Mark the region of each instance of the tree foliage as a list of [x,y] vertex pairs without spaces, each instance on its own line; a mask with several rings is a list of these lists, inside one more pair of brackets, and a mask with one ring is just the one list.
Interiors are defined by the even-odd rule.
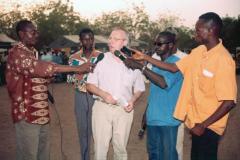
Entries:
[[230,17],[226,16],[228,17],[223,18],[223,22],[224,28],[223,26],[222,36],[224,44],[228,49],[231,53],[235,53],[235,49],[240,46],[240,15],[236,18]]
[[39,47],[47,46],[49,44],[54,40],[60,36],[68,34],[78,34],[80,28],[82,28],[86,26],[89,26],[89,22],[85,19],[80,16],[79,13],[77,13],[73,11],[73,7],[71,6],[67,3],[63,3],[59,0],[60,1],[54,1],[54,0],[46,3],[37,5],[32,7],[30,11],[26,11],[22,12],[18,11],[13,11],[3,16],[4,18],[5,19],[1,19],[0,24],[2,29],[1,33],[2,32],[6,33],[16,39],[16,34],[12,34],[15,33],[15,23],[24,17],[34,22],[37,26],[40,33],[39,42]]
[[16,35],[15,29],[16,25],[16,22],[22,19],[22,17],[24,17],[23,13],[20,11],[18,7],[16,8],[15,9],[15,10],[8,13],[1,13],[0,11],[0,34],[1,32],[5,33],[10,36],[16,39],[17,36]]
[[[21,19],[26,18],[36,23],[40,32],[40,40],[39,47],[43,47],[49,45],[54,40],[60,36],[68,34],[78,34],[79,30],[84,27],[91,27],[97,35],[98,34],[108,36],[114,27],[121,27],[129,31],[131,39],[137,39],[149,43],[150,48],[155,38],[158,33],[169,28],[175,28],[178,34],[178,45],[180,49],[193,48],[196,44],[193,39],[193,30],[184,26],[179,24],[182,20],[178,17],[174,15],[164,14],[159,14],[155,20],[151,20],[143,5],[137,6],[133,5],[132,9],[105,13],[98,17],[91,23],[86,19],[80,16],[80,14],[74,11],[72,6],[68,1],[58,0],[51,0],[46,3],[33,6],[27,11],[21,10],[19,5],[16,5],[14,9],[7,14],[4,10],[0,10],[0,32],[3,32],[16,39],[15,27],[15,23]],[[223,40],[228,49],[232,50],[233,49],[240,45],[240,18],[225,17],[223,20],[224,24],[223,33]]]

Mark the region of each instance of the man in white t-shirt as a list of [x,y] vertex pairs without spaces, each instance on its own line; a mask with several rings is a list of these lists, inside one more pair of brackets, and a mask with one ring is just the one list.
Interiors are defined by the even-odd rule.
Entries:
[[127,153],[126,148],[133,119],[133,112],[134,104],[139,97],[145,89],[144,80],[140,70],[133,70],[126,67],[122,60],[118,57],[114,55],[115,51],[120,49],[128,43],[128,36],[127,32],[123,29],[119,28],[115,28],[112,32],[109,37],[109,46],[110,52],[104,53],[104,58],[96,66],[93,73],[90,73],[87,80],[87,90],[93,94],[98,97],[93,106],[92,113],[92,124],[94,143],[94,158],[97,160],[103,160],[107,159],[107,154],[110,140],[112,139],[112,141],[114,152],[114,159],[127,160]]

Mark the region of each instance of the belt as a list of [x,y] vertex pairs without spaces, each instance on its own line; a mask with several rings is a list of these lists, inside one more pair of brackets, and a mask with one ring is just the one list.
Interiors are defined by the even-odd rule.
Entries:
[[101,99],[100,98],[96,98],[98,99],[94,99],[97,101],[105,104],[112,107],[122,107],[116,104],[111,104],[107,103]]

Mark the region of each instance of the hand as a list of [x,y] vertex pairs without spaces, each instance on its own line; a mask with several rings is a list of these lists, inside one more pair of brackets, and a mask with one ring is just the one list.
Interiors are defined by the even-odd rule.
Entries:
[[136,60],[144,60],[145,58],[145,54],[137,50],[133,49],[132,49],[135,53],[131,56]]
[[112,95],[106,92],[105,92],[102,97],[105,102],[109,104],[113,104],[113,105],[117,103],[117,102],[112,96]]
[[95,65],[89,62],[87,62],[83,64],[78,67],[79,68],[79,72],[77,73],[81,73],[79,74],[84,73],[92,72],[95,66]]
[[82,74],[75,74],[75,78],[78,80],[82,80],[82,79],[84,75]]
[[190,133],[195,135],[200,136],[204,133],[206,127],[202,124],[200,123],[196,123],[194,127],[190,130]]
[[131,112],[133,109],[133,102],[131,101],[129,101],[127,106],[124,107],[124,110],[127,112]]
[[145,131],[145,129],[141,128],[138,133],[138,135],[139,139],[143,139]]
[[135,69],[142,69],[143,65],[143,64],[140,63],[135,61],[135,60],[131,58],[126,58],[128,59],[125,59],[124,63],[128,68]]

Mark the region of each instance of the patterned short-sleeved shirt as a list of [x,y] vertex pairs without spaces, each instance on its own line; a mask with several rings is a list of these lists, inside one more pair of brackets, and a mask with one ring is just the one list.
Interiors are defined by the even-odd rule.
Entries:
[[14,123],[19,121],[24,120],[30,123],[37,124],[45,124],[49,122],[49,114],[47,89],[48,80],[45,78],[51,77],[54,72],[54,64],[50,62],[46,62],[39,60],[35,58],[37,53],[34,48],[29,49],[21,43],[19,43],[9,50],[9,53],[7,63],[6,75],[7,87],[12,103],[12,116]]
[[[80,74],[82,75],[76,74],[72,74],[74,75],[68,75],[67,78],[67,82],[69,83],[73,83],[75,87],[78,91],[85,92],[86,92],[86,83],[88,74]],[[89,60],[84,56],[82,48],[81,50],[77,52],[70,56],[69,61],[69,65],[73,66],[77,66],[82,65],[82,64],[87,62]],[[100,53],[100,51],[94,50],[93,50],[90,56],[90,62],[94,63],[96,61],[97,57]]]

